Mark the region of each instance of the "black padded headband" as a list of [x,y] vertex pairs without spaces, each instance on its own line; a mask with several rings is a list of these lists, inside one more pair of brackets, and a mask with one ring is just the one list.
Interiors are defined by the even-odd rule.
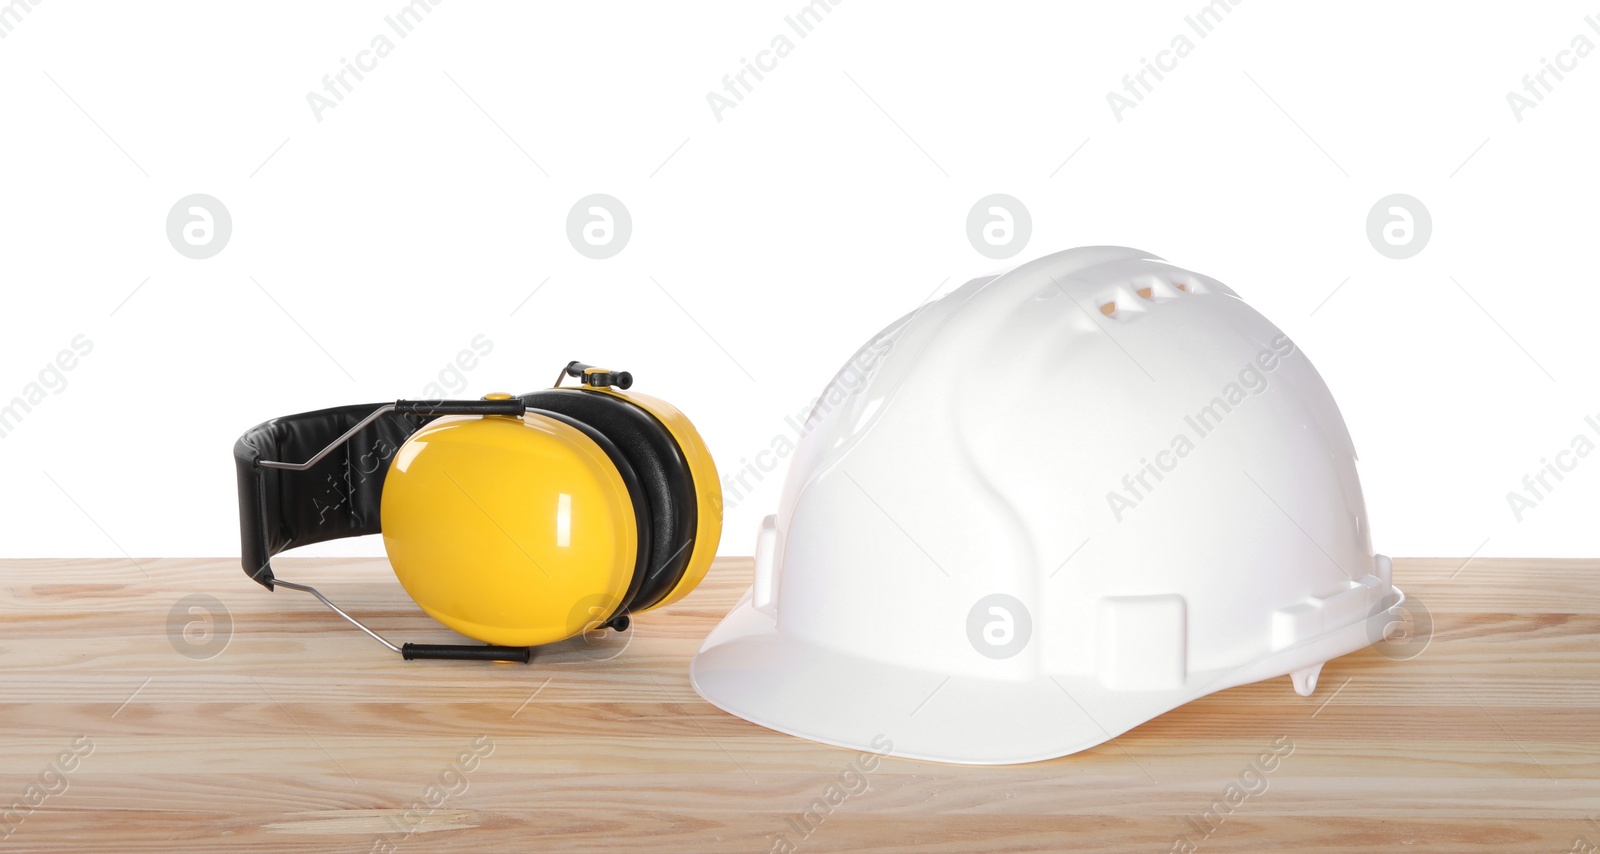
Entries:
[[250,429],[234,444],[239,496],[242,567],[251,578],[271,590],[274,579],[269,559],[285,550],[314,543],[381,532],[379,504],[390,460],[410,436],[435,417],[452,414],[523,415],[527,404],[515,399],[484,401],[399,401],[389,404],[352,405],[275,418]]

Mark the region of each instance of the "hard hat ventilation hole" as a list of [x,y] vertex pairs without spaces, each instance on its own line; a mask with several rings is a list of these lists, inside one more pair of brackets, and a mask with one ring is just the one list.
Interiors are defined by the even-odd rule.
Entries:
[[1147,287],[1139,288],[1136,292],[1140,297],[1146,300],[1153,300],[1153,288],[1148,286]]
[[1102,303],[1099,307],[1100,312],[1104,315],[1109,317],[1114,316],[1117,308],[1115,301]]
[[1186,293],[1190,292],[1191,288],[1188,284],[1181,282],[1175,282],[1174,286],[1178,290]]

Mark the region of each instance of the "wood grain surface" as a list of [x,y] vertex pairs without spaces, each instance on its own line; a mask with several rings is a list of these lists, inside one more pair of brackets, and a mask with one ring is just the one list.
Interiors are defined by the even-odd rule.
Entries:
[[[691,653],[749,584],[750,560],[720,559],[702,587],[679,604],[636,620],[625,641],[571,641],[543,650],[531,665],[403,661],[296,591],[269,592],[247,581],[234,560],[0,561],[0,851],[624,851],[741,852],[794,851],[1353,850],[1481,852],[1590,850],[1600,836],[1600,561],[1396,560],[1394,580],[1432,615],[1432,636],[1331,661],[1314,696],[1298,698],[1285,678],[1225,691],[1180,708],[1089,752],[1026,766],[964,767],[885,758],[865,770],[860,755],[777,734],[723,713],[698,698],[686,679]],[[381,560],[284,560],[278,574],[317,586],[393,639],[452,641],[455,637],[416,610]]]

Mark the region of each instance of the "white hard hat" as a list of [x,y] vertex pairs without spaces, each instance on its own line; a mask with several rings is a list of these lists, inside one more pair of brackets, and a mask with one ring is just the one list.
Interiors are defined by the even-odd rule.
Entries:
[[1091,247],[1064,251],[970,283],[897,321],[857,352],[820,398],[793,455],[777,513],[762,523],[752,589],[704,642],[690,666],[693,685],[706,700],[733,714],[784,733],[863,751],[958,763],[1018,763],[1062,756],[1102,743],[1183,703],[1225,688],[1289,674],[1298,693],[1310,695],[1323,662],[1377,642],[1399,619],[1388,557],[1373,553],[1351,439],[1327,386],[1294,342],[1224,285],[1131,248]]

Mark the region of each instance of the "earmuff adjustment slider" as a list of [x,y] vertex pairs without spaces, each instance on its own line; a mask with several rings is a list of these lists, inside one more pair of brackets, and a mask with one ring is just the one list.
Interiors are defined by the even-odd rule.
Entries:
[[394,411],[400,414],[429,416],[434,415],[502,415],[520,417],[526,413],[526,402],[519,398],[509,396],[501,399],[434,401],[422,400],[401,400],[396,402]]
[[314,587],[281,579],[273,579],[275,585],[311,594],[339,616],[394,652],[400,653],[405,660],[458,660],[530,662],[532,657],[532,648],[491,645],[451,644],[428,644],[408,643],[398,646],[373,630],[334,603]]
[[504,415],[523,417],[528,406],[520,397],[500,400],[401,400],[378,407],[305,462],[292,462],[256,459],[254,463],[255,468],[267,468],[298,472],[307,471],[350,440],[358,433],[384,416],[393,413],[427,416],[460,415]]
[[631,387],[633,380],[631,373],[624,371],[613,371],[609,369],[591,366],[574,360],[568,363],[559,375],[555,387],[559,387],[565,377],[570,376],[578,379],[582,385],[594,388],[614,387],[624,389]]

